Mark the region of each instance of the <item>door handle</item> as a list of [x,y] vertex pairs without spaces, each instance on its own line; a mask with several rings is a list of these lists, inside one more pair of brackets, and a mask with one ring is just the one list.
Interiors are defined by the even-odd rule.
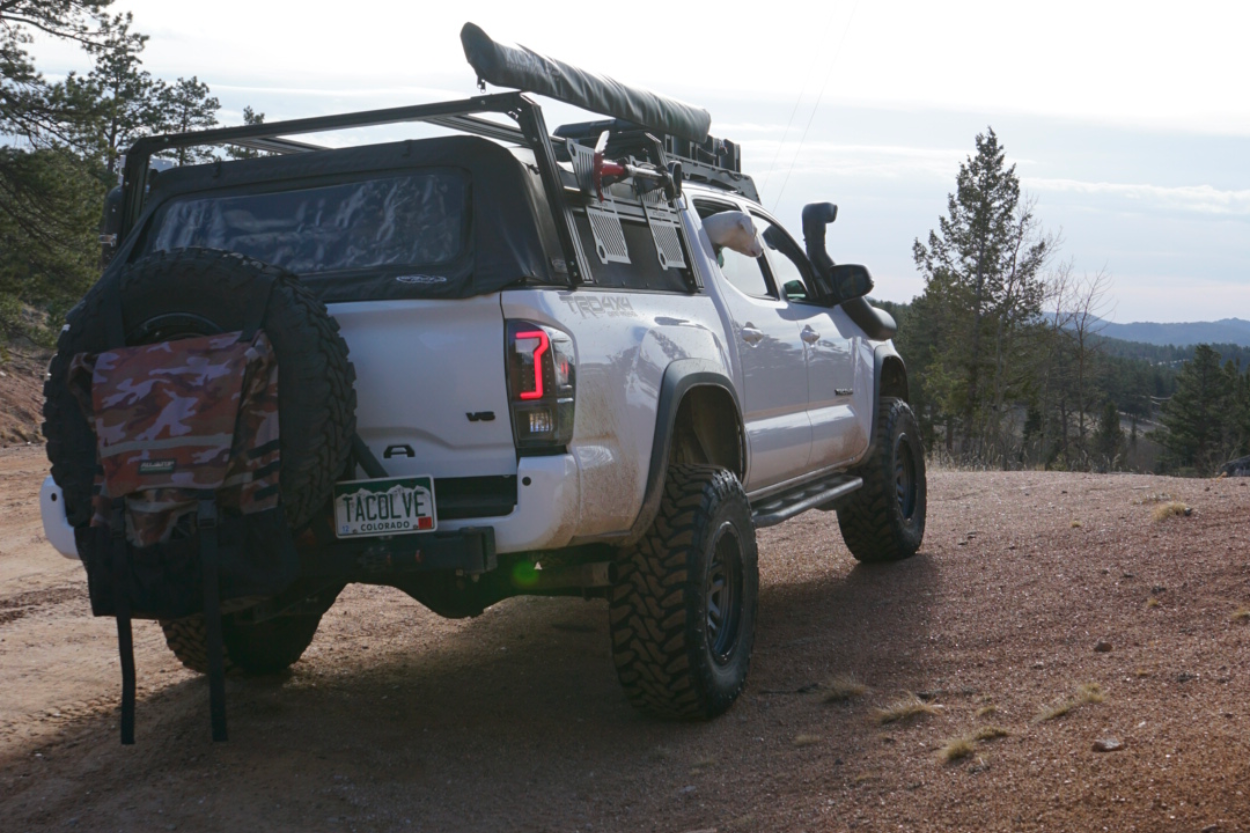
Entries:
[[818,342],[820,338],[820,334],[809,326],[804,328],[800,335],[803,341],[808,344],[814,344]]
[[764,333],[753,326],[752,322],[746,322],[740,330],[742,339],[750,345],[754,345],[761,341],[764,337]]

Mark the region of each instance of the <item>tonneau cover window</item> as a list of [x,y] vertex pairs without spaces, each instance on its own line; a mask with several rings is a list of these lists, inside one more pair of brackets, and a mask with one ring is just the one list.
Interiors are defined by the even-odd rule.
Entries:
[[450,263],[464,252],[467,231],[468,181],[463,171],[438,170],[295,190],[230,196],[188,197],[167,202],[156,215],[148,252],[193,247],[218,249],[240,253],[303,275],[386,266],[400,266],[413,269]]

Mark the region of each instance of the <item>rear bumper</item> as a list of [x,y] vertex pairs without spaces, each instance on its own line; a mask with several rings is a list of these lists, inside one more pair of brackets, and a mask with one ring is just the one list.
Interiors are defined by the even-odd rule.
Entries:
[[[476,553],[482,545],[474,543],[484,527],[491,530],[490,558],[495,554],[559,548],[568,545],[577,528],[580,517],[579,500],[579,473],[575,457],[567,455],[520,458],[517,470],[517,504],[511,513],[502,516],[440,521],[439,532],[431,535],[401,536],[396,538],[429,539],[423,547],[404,545],[404,550],[417,549],[430,554],[436,563],[442,560],[435,553],[452,552],[447,548],[461,545],[448,543],[465,537],[467,541],[463,563],[468,566],[478,563]],[[45,535],[56,550],[68,558],[79,559],[73,529],[65,516],[63,495],[52,478],[48,476],[40,490],[40,506]],[[461,557],[448,555],[454,562]]]
[[65,515],[64,500],[61,489],[49,475],[45,480],[40,491],[40,508],[45,537],[59,553],[68,558],[80,559],[76,546],[74,531]]
[[517,469],[517,502],[512,512],[504,516],[467,518],[458,520],[439,520],[439,532],[450,532],[482,527],[492,527],[498,553],[506,553],[559,548],[569,544],[580,522],[579,471],[576,460],[572,455],[561,455],[519,458]]

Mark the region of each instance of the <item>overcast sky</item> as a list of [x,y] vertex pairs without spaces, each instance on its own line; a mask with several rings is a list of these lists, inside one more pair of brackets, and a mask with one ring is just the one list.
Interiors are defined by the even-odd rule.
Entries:
[[[1063,233],[1063,256],[1085,273],[1105,268],[1114,280],[1108,317],[1119,322],[1208,320],[1250,316],[1250,113],[1244,38],[1250,27],[1250,3],[972,2],[713,2],[624,7],[574,4],[388,2],[384,0],[288,3],[218,0],[211,7],[160,0],[117,0],[114,9],[134,11],[136,29],[151,35],[144,65],[159,78],[197,75],[223,103],[222,122],[237,123],[246,104],[273,120],[466,96],[476,91],[457,33],[469,18],[498,40],[519,42],[578,65],[704,106],[713,113],[712,133],[744,144],[744,167],[760,185],[764,203],[796,232],[803,203],[832,199],[841,209],[829,243],[835,261],[865,263],[875,276],[878,296],[905,302],[923,288],[911,260],[912,241],[936,226],[959,166],[987,125],[995,129],[1047,229]],[[83,56],[68,46],[39,42],[37,55],[49,75],[88,66]],[[547,106],[550,126],[578,116],[569,107]]]

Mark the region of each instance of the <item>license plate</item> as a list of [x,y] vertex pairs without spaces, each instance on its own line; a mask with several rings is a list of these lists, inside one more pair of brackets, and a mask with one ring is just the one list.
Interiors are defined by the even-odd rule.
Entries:
[[435,506],[434,482],[429,475],[339,482],[335,484],[335,529],[337,538],[375,537],[435,531],[437,524]]

